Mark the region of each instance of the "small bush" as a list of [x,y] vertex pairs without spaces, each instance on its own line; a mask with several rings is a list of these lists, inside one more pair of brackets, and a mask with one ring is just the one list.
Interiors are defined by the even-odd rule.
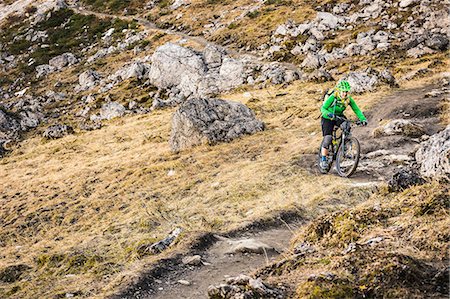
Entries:
[[248,15],[245,15],[251,19],[254,19],[258,17],[261,13],[259,11],[255,10],[253,11],[252,11],[246,14]]

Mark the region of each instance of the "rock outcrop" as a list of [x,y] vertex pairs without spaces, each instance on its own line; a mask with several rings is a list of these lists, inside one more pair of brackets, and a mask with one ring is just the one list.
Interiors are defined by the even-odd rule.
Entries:
[[260,278],[254,279],[248,276],[244,275],[239,276],[226,279],[226,284],[222,284],[218,286],[210,286],[208,289],[208,294],[209,298],[214,299],[222,299],[245,298],[263,298],[272,299],[285,298],[284,292],[265,283]]
[[398,192],[402,191],[412,186],[419,185],[425,183],[425,181],[419,174],[416,170],[410,169],[401,169],[395,173],[389,181],[388,184],[389,191],[393,191]]
[[450,179],[450,126],[447,126],[447,128],[439,133],[432,136],[426,141],[422,143],[419,149],[416,153],[416,159],[420,166],[420,174],[425,177]]
[[89,69],[79,75],[79,84],[75,89],[79,91],[89,90],[90,89],[94,87],[99,83],[101,76],[95,71]]
[[246,106],[240,103],[215,99],[190,99],[181,105],[173,116],[172,123],[172,131],[170,139],[170,146],[173,151],[178,151],[186,148],[204,143],[213,144],[220,142],[228,142],[245,134],[252,134],[264,130],[264,123],[256,119],[254,113]]
[[14,139],[18,139],[21,130],[20,121],[17,117],[10,113],[5,111],[2,109],[0,109],[0,140],[6,141],[7,140]]
[[419,137],[425,134],[425,132],[423,128],[409,120],[397,119],[398,120],[393,120],[389,122],[385,125],[374,130],[374,137],[388,136],[395,135],[402,135],[410,137]]
[[48,139],[57,139],[74,133],[74,131],[72,127],[65,125],[64,125],[59,124],[48,127],[43,134],[43,138],[44,137]]

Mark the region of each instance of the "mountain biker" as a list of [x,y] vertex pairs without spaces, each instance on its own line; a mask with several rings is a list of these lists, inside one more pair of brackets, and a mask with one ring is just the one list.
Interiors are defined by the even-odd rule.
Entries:
[[327,96],[321,108],[321,113],[322,115],[321,122],[323,137],[320,166],[323,170],[328,167],[327,155],[328,157],[328,149],[332,141],[332,133],[335,126],[339,126],[345,121],[341,119],[336,119],[336,116],[346,118],[343,113],[349,104],[363,126],[367,125],[367,119],[361,111],[354,100],[349,94],[351,87],[348,81],[343,80],[338,83],[331,95]]

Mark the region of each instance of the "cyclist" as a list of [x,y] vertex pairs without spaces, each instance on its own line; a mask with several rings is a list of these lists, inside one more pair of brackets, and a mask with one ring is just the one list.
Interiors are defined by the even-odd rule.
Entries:
[[367,125],[367,119],[361,111],[354,100],[349,94],[351,87],[348,81],[343,80],[338,83],[330,96],[328,93],[321,108],[321,113],[322,115],[321,122],[323,137],[323,145],[321,149],[321,154],[322,158],[320,164],[321,169],[326,169],[328,166],[327,155],[328,157],[328,149],[332,141],[332,133],[335,126],[339,126],[345,121],[340,119],[336,119],[335,116],[345,117],[343,113],[349,104],[350,106],[359,119],[362,125]]

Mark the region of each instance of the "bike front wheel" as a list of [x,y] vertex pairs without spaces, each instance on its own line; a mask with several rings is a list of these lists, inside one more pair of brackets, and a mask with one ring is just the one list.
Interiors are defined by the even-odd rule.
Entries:
[[354,137],[350,137],[342,142],[337,154],[336,163],[336,169],[339,175],[343,177],[349,177],[355,172],[359,162],[360,156],[360,145],[358,140]]

